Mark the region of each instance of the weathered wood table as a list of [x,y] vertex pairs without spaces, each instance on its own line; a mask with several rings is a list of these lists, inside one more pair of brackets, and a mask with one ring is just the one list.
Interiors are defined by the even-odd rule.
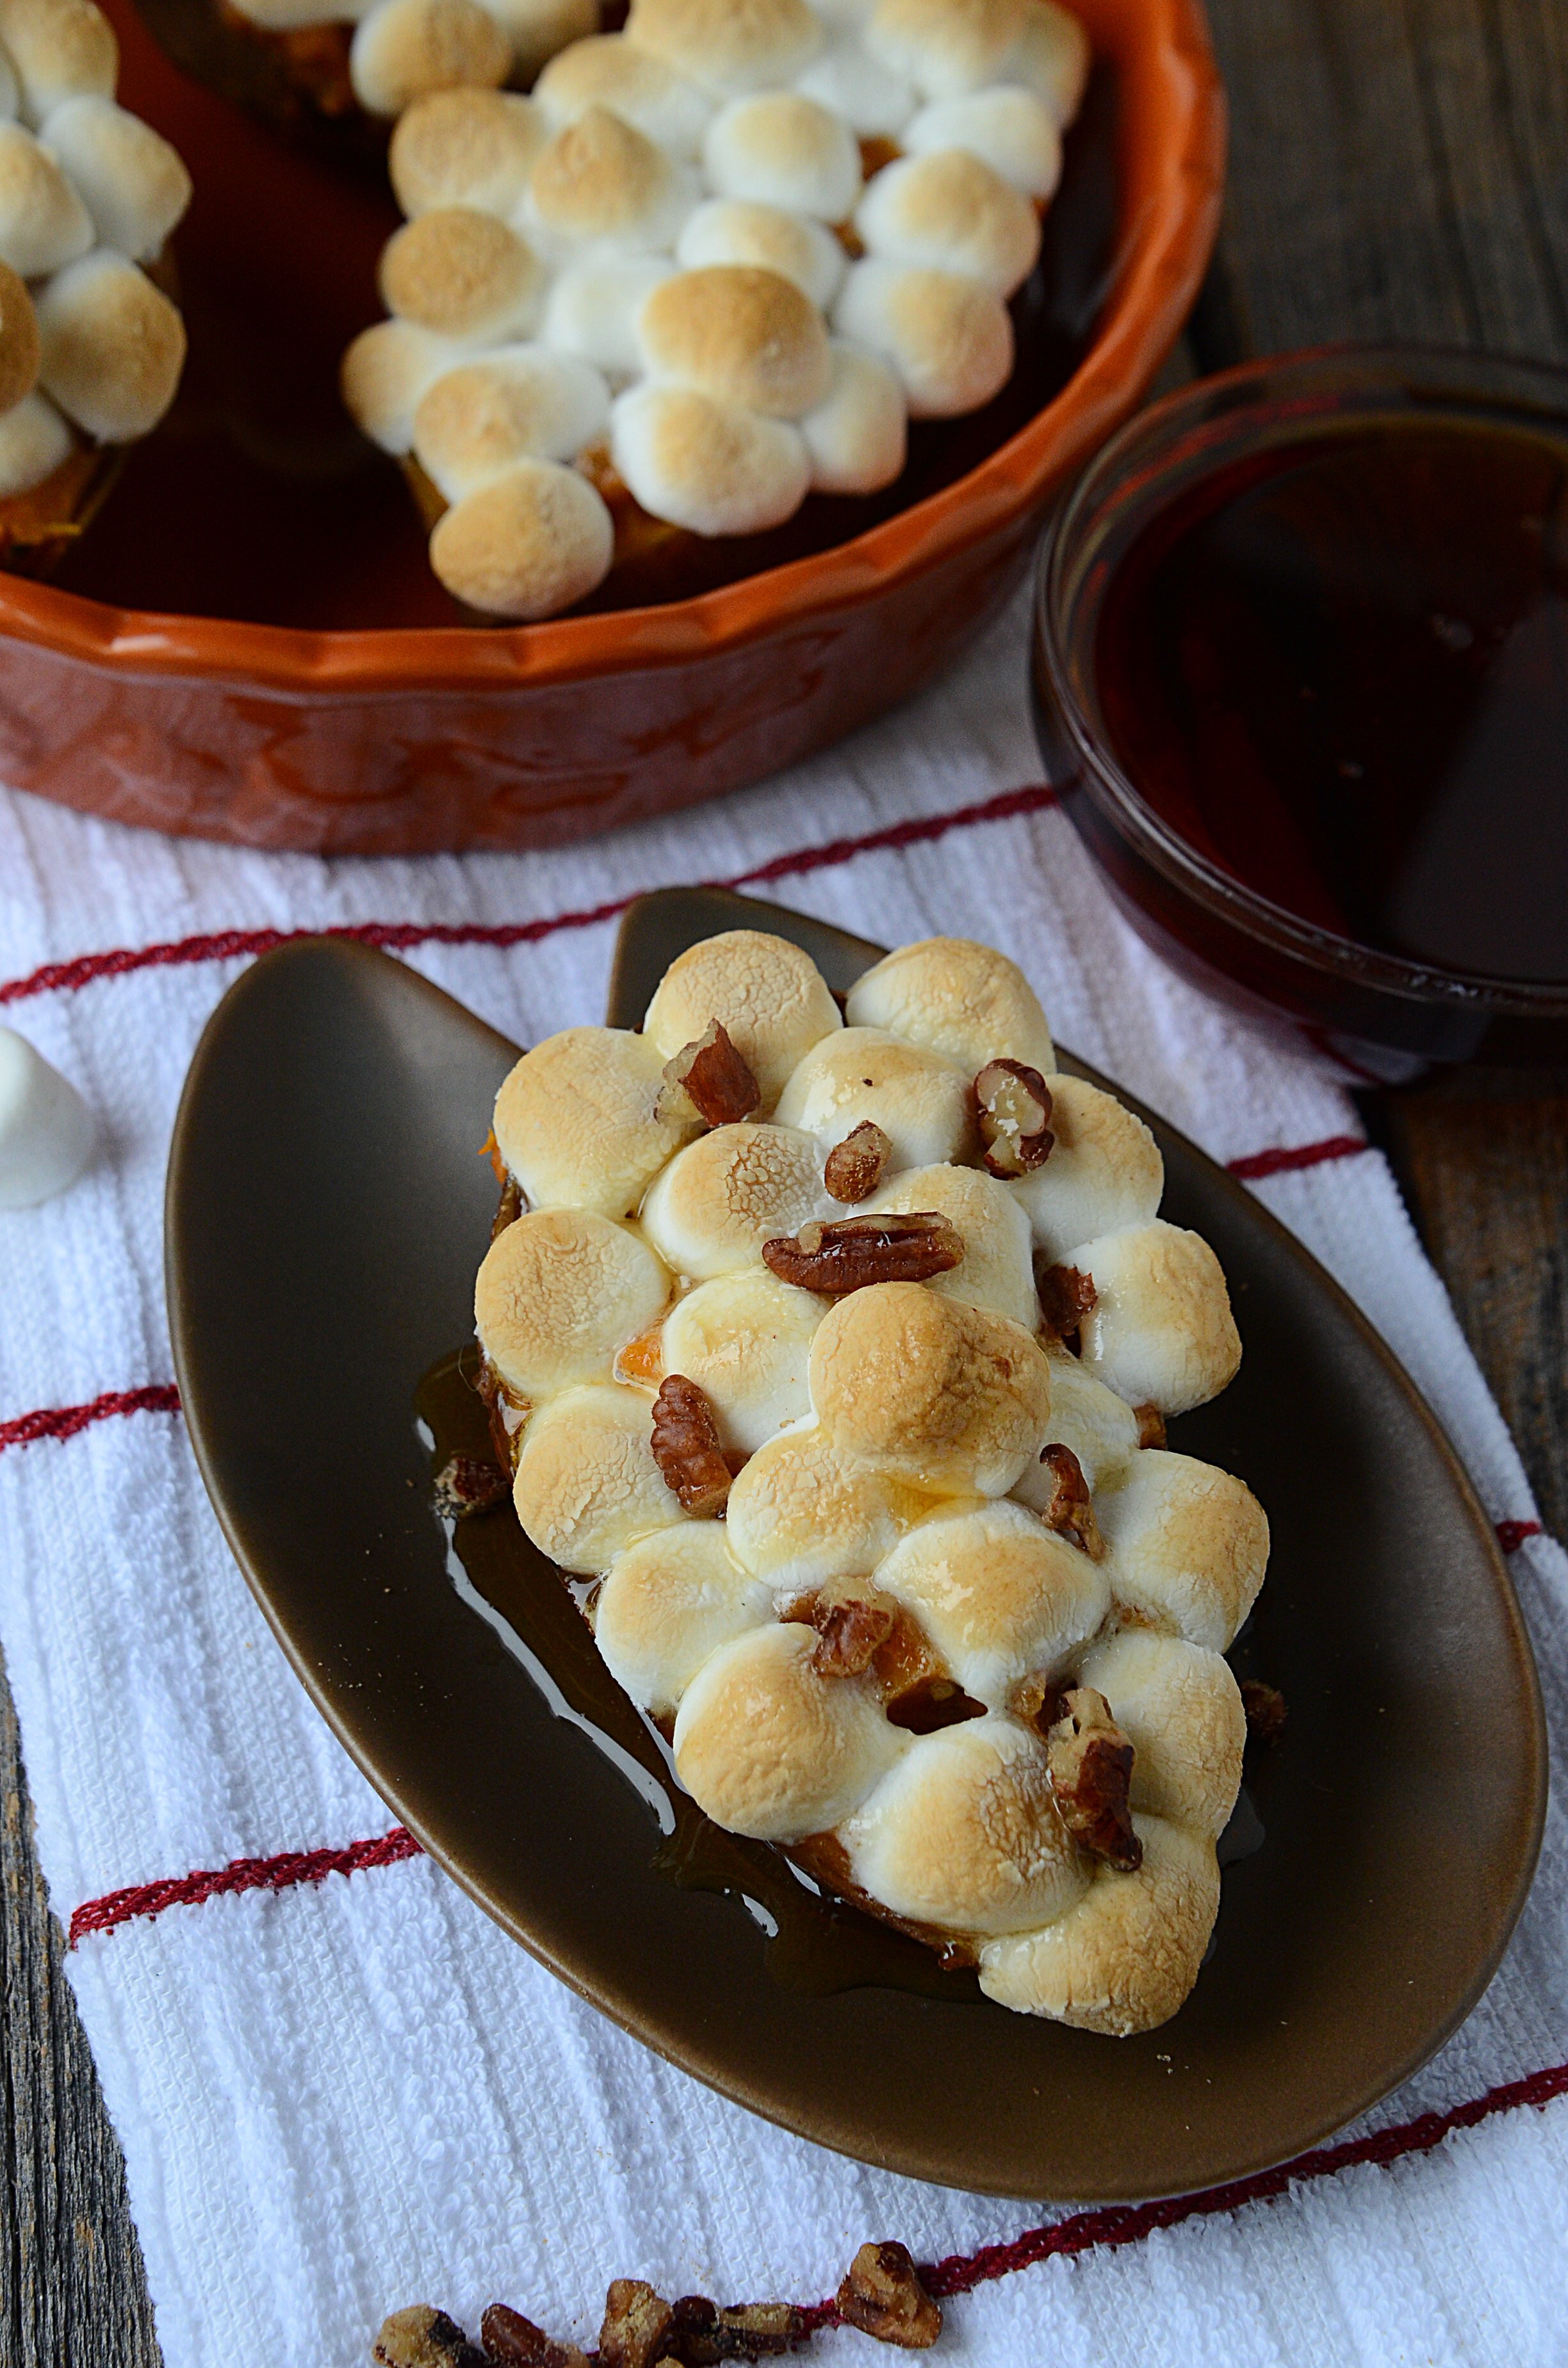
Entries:
[[[1187,339],[1192,366],[1205,371],[1253,354],[1341,338],[1400,335],[1568,361],[1568,10],[1560,0],[1210,0],[1217,49],[1232,97],[1231,193],[1217,265]],[[10,1700],[0,1692],[0,2362],[17,2368],[150,2368],[158,2356],[121,2164],[60,1965],[62,1940],[43,1907]],[[1460,1077],[1369,1100],[1368,1124],[1393,1158],[1414,1215],[1520,1446],[1548,1526],[1568,1536],[1568,1079],[1556,1094]]]

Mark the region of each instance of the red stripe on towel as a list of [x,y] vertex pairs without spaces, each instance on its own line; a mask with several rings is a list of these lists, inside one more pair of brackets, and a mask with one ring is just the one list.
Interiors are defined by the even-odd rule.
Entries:
[[155,1383],[131,1390],[105,1393],[90,1402],[70,1406],[36,1410],[0,1423],[0,1452],[46,1439],[66,1440],[102,1419],[142,1412],[178,1413],[181,1407],[177,1390],[173,1383]]
[[74,1949],[85,1934],[109,1931],[131,1920],[156,1918],[172,1907],[255,1889],[283,1890],[301,1884],[318,1884],[333,1873],[351,1874],[367,1868],[385,1866],[422,1854],[419,1843],[400,1825],[381,1836],[338,1848],[282,1853],[267,1859],[239,1859],[217,1870],[197,1870],[184,1876],[121,1889],[84,1904],[72,1912],[67,1945]]
[[[398,952],[429,943],[508,947],[612,920],[639,897],[664,883],[653,883],[600,905],[513,924],[367,923],[298,929],[233,929],[135,948],[90,953],[42,966],[23,977],[0,985],[0,1006],[53,991],[75,991],[97,980],[158,967],[178,966],[260,955],[288,942],[316,936],[347,939]],[[737,890],[833,868],[865,854],[937,841],[954,831],[1050,810],[1058,801],[1049,785],[1034,783],[945,814],[909,819],[866,834],[786,852],[734,875],[690,884]]]
[[1371,1146],[1360,1137],[1338,1134],[1312,1144],[1291,1147],[1274,1147],[1226,1162],[1228,1172],[1244,1181],[1257,1180],[1283,1173],[1301,1170],[1364,1153]]

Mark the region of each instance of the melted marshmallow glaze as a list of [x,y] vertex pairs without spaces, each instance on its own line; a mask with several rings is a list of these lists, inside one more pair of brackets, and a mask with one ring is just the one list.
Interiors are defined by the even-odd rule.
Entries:
[[[733,1831],[812,1850],[876,1909],[963,1944],[988,1995],[1012,2008],[1121,2035],[1173,2014],[1195,1981],[1219,1903],[1215,1844],[1235,1802],[1245,1727],[1224,1653],[1251,1608],[1267,1565],[1267,1522],[1242,1482],[1189,1457],[1141,1443],[1136,1401],[1176,1414],[1223,1388],[1241,1356],[1222,1275],[1206,1243],[1158,1218],[1164,1167],[1149,1131],[1108,1094],[1057,1071],[1047,1019],[1019,971],[986,947],[946,939],[900,950],[861,978],[841,1013],[809,958],[784,940],[743,929],[700,943],[671,966],[638,1032],[576,1027],[524,1055],[496,1097],[494,1137],[525,1210],[493,1243],[475,1289],[478,1332],[518,1442],[514,1498],[522,1527],[566,1571],[601,1581],[593,1613],[600,1654],[633,1700],[672,1733],[677,1774],[708,1814]],[[835,1301],[782,1281],[762,1259],[764,1242],[850,1212],[825,1191],[827,1155],[869,1120],[892,1146],[866,1210],[941,1213],[962,1238],[960,1261],[927,1283],[873,1283]],[[1134,1748],[1131,1802],[1143,1864],[1120,1873],[1078,1847],[1056,1806],[1038,1704],[1065,1683],[1095,1688]],[[893,1723],[878,1673],[824,1675],[807,1611],[867,1599],[895,1615],[904,1662],[979,1713],[926,1734]],[[654,1389],[675,1372],[702,1388],[736,1474],[723,1519],[687,1518],[652,1452]],[[975,1122],[974,1076],[994,1058],[1027,1063],[1049,1080],[1055,1143],[1044,1165],[1012,1181],[987,1173]],[[720,1020],[750,1067],[762,1097],[751,1119],[710,1128],[665,1082],[665,1064]],[[1035,1259],[1088,1274],[1097,1295],[1074,1355],[1042,1327]],[[1050,1446],[1071,1447],[1092,1490],[1103,1556],[1051,1526]]]
[[[392,454],[415,461],[460,519],[437,528],[431,560],[447,588],[473,607],[524,620],[551,614],[595,587],[614,562],[611,520],[600,486],[661,521],[705,538],[760,533],[790,518],[809,493],[869,495],[903,473],[908,419],[960,416],[992,400],[1014,369],[1010,298],[1036,265],[1042,216],[1060,178],[1062,133],[1080,104],[1090,56],[1081,24],[1046,0],[634,0],[625,33],[576,40],[552,55],[528,97],[496,87],[511,70],[503,54],[459,88],[432,85],[399,111],[390,155],[393,187],[407,219],[383,256],[381,289],[391,317],[360,336],[345,359],[345,399],[362,429]],[[388,12],[480,8],[479,0],[377,0],[354,37],[357,54]],[[592,506],[559,482],[571,473],[591,487]],[[506,480],[529,472],[528,501]]]

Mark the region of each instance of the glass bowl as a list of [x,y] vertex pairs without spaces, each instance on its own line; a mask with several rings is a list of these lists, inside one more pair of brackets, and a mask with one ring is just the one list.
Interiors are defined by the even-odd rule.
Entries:
[[1214,472],[1242,470],[1276,450],[1359,427],[1413,422],[1524,428],[1562,441],[1568,472],[1568,373],[1544,365],[1425,348],[1391,346],[1328,348],[1252,363],[1180,390],[1136,417],[1099,451],[1057,515],[1041,552],[1031,649],[1035,723],[1050,780],[1130,920],[1176,967],[1221,996],[1378,1080],[1398,1081],[1433,1064],[1481,1060],[1503,1067],[1568,1065],[1568,980],[1519,980],[1451,970],[1342,937],[1273,903],[1187,841],[1141,793],[1110,744],[1096,675],[1096,642],[1108,588],[1123,558],[1153,522]]

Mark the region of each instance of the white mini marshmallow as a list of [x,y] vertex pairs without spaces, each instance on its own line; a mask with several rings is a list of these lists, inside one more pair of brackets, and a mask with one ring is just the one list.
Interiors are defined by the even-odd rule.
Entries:
[[859,147],[848,125],[825,107],[797,93],[771,92],[734,101],[716,117],[704,138],[703,159],[708,178],[719,195],[794,209],[833,223],[847,219],[862,188]]
[[7,1028],[0,1028],[0,1208],[13,1209],[35,1205],[67,1189],[85,1168],[93,1149],[95,1132],[91,1115],[77,1091],[51,1067],[26,1039]]
[[824,313],[842,281],[847,261],[842,245],[818,220],[775,205],[717,198],[699,206],[684,225],[676,248],[677,260],[688,270],[724,263],[768,268],[792,280]]
[[827,398],[799,423],[811,457],[812,490],[824,493],[865,495],[892,483],[901,474],[905,461],[907,410],[903,388],[890,367],[877,357],[836,342],[833,345],[834,380]]
[[538,251],[561,267],[589,254],[661,253],[671,249],[699,195],[695,173],[608,108],[597,104],[554,134],[535,163],[520,219]]
[[547,120],[531,100],[515,92],[468,87],[426,94],[403,113],[392,134],[388,160],[394,193],[406,217],[447,207],[472,208],[509,220],[524,198],[532,166],[551,134]]
[[1013,367],[1014,346],[1011,318],[997,293],[961,273],[899,266],[877,257],[852,266],[834,311],[833,326],[840,336],[881,355],[900,377],[913,417],[952,417],[980,407],[1006,384]]
[[1013,293],[1032,270],[1040,245],[1040,220],[1028,199],[967,148],[949,146],[923,155],[902,158],[874,176],[855,216],[855,226],[869,253],[892,263],[960,273],[977,279],[1004,298]]
[[175,149],[146,123],[109,99],[84,95],[63,102],[47,120],[41,137],[86,205],[99,241],[141,262],[153,258],[186,211],[192,193],[190,176]]
[[531,95],[554,131],[578,120],[590,106],[605,106],[670,153],[684,159],[695,159],[714,110],[714,102],[699,87],[652,53],[614,34],[579,40],[550,61]]
[[948,0],[881,0],[864,37],[870,53],[932,99],[957,96],[997,78],[1025,29],[1025,0],[968,0],[960,7]]
[[635,388],[617,400],[611,416],[611,451],[616,468],[638,502],[651,514],[705,536],[758,533],[783,522],[798,508],[810,484],[810,461],[804,439],[795,426],[714,400],[690,388],[654,383]]
[[591,362],[613,377],[627,377],[642,369],[635,323],[647,296],[660,282],[673,276],[675,267],[665,256],[598,256],[564,269],[552,284],[540,333],[543,342]]
[[1051,110],[1059,125],[1070,123],[1082,101],[1093,60],[1087,33],[1080,19],[1051,0],[1025,0],[1024,21],[1017,39],[998,70],[996,79],[1031,89]]
[[526,458],[567,461],[603,435],[608,421],[609,397],[603,378],[590,364],[535,343],[496,347],[438,377],[420,402],[414,422],[415,456],[448,501],[455,503]]
[[23,278],[30,279],[59,269],[86,253],[95,242],[92,218],[84,200],[53,157],[19,124],[0,124],[0,257]]
[[795,89],[843,117],[860,137],[896,138],[913,116],[917,102],[912,86],[869,54],[857,40],[836,44],[814,60],[797,79]]
[[1042,203],[1054,196],[1062,171],[1062,143],[1057,116],[1034,92],[1023,88],[996,86],[928,105],[916,115],[903,133],[902,145],[911,157],[954,147],[970,151],[1026,197]]
[[0,41],[19,86],[22,117],[38,127],[62,100],[78,95],[114,96],[119,64],[119,44],[108,20],[92,0],[0,0]]
[[400,458],[412,449],[415,414],[426,391],[461,359],[461,347],[411,323],[392,318],[372,324],[357,337],[344,357],[340,381],[346,406],[363,433],[388,452]]
[[150,432],[172,403],[187,351],[183,322],[175,307],[135,265],[111,249],[99,247],[58,272],[39,293],[37,307],[42,350],[40,385],[72,421],[101,443],[128,443]]
[[379,0],[357,27],[350,47],[349,74],[356,98],[369,113],[392,120],[420,97],[432,91],[469,85],[496,87],[506,79],[512,65],[510,41],[493,14],[475,0]]
[[35,391],[0,416],[0,499],[28,492],[40,485],[58,468],[73,450],[74,440],[69,427],[48,399]]

